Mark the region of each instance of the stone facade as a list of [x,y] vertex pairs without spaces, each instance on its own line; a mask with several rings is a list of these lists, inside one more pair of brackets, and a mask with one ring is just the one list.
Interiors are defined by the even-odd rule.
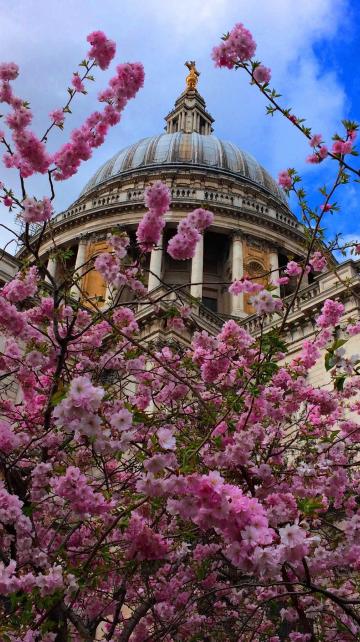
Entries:
[[[71,291],[72,296],[81,298],[81,292],[105,309],[109,293],[100,275],[90,268],[82,275],[82,265],[106,249],[106,236],[114,228],[125,230],[133,240],[138,223],[145,213],[144,192],[147,186],[160,179],[171,189],[172,201],[161,243],[151,253],[148,260],[148,299],[139,305],[138,317],[142,324],[143,337],[153,338],[167,331],[153,305],[160,299],[162,306],[172,304],[174,287],[184,300],[190,295],[199,301],[193,316],[193,325],[216,333],[224,318],[235,317],[256,336],[259,323],[246,296],[231,296],[228,292],[228,283],[247,274],[265,284],[276,276],[289,259],[301,260],[305,255],[304,235],[302,226],[290,211],[285,196],[273,179],[251,156],[230,143],[213,136],[213,119],[206,109],[205,101],[195,88],[183,92],[166,118],[166,133],[144,139],[121,151],[101,167],[89,182],[73,205],[53,218],[49,232],[43,236],[41,254],[52,274],[61,280],[64,266],[56,263],[51,253],[54,237],[57,246],[73,250],[65,268],[76,272],[77,282]],[[334,260],[330,273],[311,277],[313,282],[304,281],[287,324],[287,337],[291,354],[296,354],[302,338],[310,336],[314,329],[314,318],[324,300],[333,296],[345,299],[348,312],[357,315],[360,309],[354,291],[358,292],[359,264],[351,261],[339,267]],[[214,214],[214,223],[205,233],[191,261],[174,262],[166,252],[166,247],[180,220],[197,207],[209,208]],[[297,284],[290,282],[288,286],[279,288],[277,294],[283,297],[290,297]],[[353,293],[343,284],[348,276],[353,284]],[[276,319],[266,319],[266,326],[276,323]]]

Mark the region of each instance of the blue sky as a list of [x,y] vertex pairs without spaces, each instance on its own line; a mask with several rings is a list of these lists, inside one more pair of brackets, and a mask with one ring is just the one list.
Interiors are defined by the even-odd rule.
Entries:
[[[117,61],[139,60],[143,62],[146,74],[145,87],[128,106],[119,125],[111,131],[105,143],[71,180],[57,184],[56,210],[61,211],[76,199],[83,186],[100,165],[118,150],[142,137],[163,131],[163,119],[184,87],[184,60],[195,59],[201,74],[199,87],[215,120],[215,133],[220,137],[234,142],[255,156],[274,176],[284,167],[295,166],[304,178],[306,186],[313,193],[312,203],[322,202],[315,189],[332,175],[329,162],[319,168],[307,165],[304,161],[309,149],[302,137],[278,116],[266,117],[264,100],[239,72],[215,69],[210,58],[211,48],[234,23],[241,21],[251,30],[258,45],[257,56],[272,68],[274,85],[296,114],[303,117],[328,140],[335,131],[340,131],[341,118],[359,118],[359,78],[357,67],[360,26],[360,2],[354,0],[262,0],[101,0],[0,0],[0,60],[18,62],[22,71],[16,82],[16,93],[29,100],[36,115],[33,127],[40,133],[46,125],[49,111],[62,105],[72,73],[87,51],[86,34],[95,29],[101,29],[117,42]],[[345,211],[328,220],[329,233],[341,232],[345,235],[360,238],[358,184],[345,189],[341,200]],[[51,150],[57,149],[74,126],[78,126],[97,105],[96,95],[112,73],[97,71],[95,85],[87,96],[78,97],[73,114],[67,121],[64,135],[57,131],[51,140]],[[29,183],[28,194],[41,197],[48,192],[45,182],[40,178]],[[0,180],[13,187],[17,185],[13,172],[0,172]],[[11,215],[0,206],[1,222],[11,223]],[[0,231],[2,245],[8,235]]]

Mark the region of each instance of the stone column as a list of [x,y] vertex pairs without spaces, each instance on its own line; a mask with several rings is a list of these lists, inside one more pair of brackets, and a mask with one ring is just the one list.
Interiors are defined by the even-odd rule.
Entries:
[[[57,260],[55,257],[51,256],[50,256],[47,263],[47,269],[53,279],[54,279],[56,275],[57,265]],[[50,283],[50,279],[46,276],[46,282]]]
[[74,271],[73,277],[74,281],[77,280],[71,288],[70,293],[71,296],[79,300],[81,294],[80,290],[81,284],[81,277],[83,270],[83,266],[86,261],[87,257],[87,243],[86,239],[81,239],[79,242],[77,252]]
[[204,238],[202,234],[201,238],[197,244],[195,254],[192,259],[191,268],[191,286],[190,290],[191,296],[202,299],[203,281],[203,265],[204,243]]
[[[236,280],[240,280],[243,276],[244,272],[243,265],[243,244],[242,239],[240,235],[237,234],[232,237],[232,281]],[[238,295],[231,295],[231,315],[235,316],[244,317],[244,297],[243,293]]]
[[[269,256],[270,268],[271,272],[270,279],[274,283],[275,279],[279,278],[279,269],[278,252],[275,250],[271,251],[270,250]],[[273,293],[278,296],[280,296],[280,287],[281,286],[277,285],[275,290],[273,290]]]
[[159,245],[151,250],[150,263],[150,269],[148,283],[148,290],[149,292],[153,290],[159,286],[161,282],[162,267],[163,247],[163,234],[162,234],[159,241]]

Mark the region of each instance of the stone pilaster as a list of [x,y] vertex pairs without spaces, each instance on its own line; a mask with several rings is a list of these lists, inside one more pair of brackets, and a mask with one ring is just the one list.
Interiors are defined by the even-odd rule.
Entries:
[[[269,281],[270,279],[273,283],[278,277],[279,279],[279,265],[278,254],[277,250],[273,249],[272,249],[269,254],[269,260],[271,273]],[[281,286],[277,285],[275,290],[273,291],[275,295],[280,296],[280,287]]]
[[[243,242],[242,238],[239,234],[235,234],[232,238],[232,281],[239,280],[243,277],[244,271],[243,248]],[[239,295],[231,295],[231,315],[242,317],[244,316],[244,298],[243,293]]]
[[[52,278],[55,279],[56,275],[57,267],[57,261],[56,257],[50,256],[47,263],[47,270]],[[45,282],[51,283],[50,279],[46,276],[45,280],[47,281]]]
[[159,241],[159,245],[151,250],[150,263],[150,267],[148,283],[148,290],[149,292],[157,288],[161,283],[162,266],[163,250],[163,233]]
[[190,292],[192,296],[197,298],[202,299],[203,281],[203,266],[204,244],[204,238],[202,234],[201,238],[197,244],[195,254],[192,259],[191,268],[191,285]]
[[83,267],[86,261],[87,257],[87,250],[88,244],[86,239],[80,239],[78,246],[73,277],[74,282],[72,286],[70,291],[70,295],[74,298],[79,299],[81,294],[81,278],[83,271]]

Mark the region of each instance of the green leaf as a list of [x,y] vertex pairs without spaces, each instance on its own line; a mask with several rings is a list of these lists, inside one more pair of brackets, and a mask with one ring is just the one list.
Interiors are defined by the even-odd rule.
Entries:
[[313,513],[323,509],[324,507],[322,502],[321,497],[312,497],[308,498],[302,498],[297,500],[298,507],[300,511],[306,515],[312,515]]

